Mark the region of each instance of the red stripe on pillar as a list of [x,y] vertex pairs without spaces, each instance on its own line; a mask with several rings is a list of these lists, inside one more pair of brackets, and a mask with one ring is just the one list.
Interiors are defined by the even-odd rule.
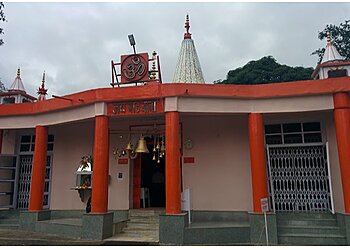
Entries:
[[47,150],[48,128],[43,126],[36,126],[35,145],[33,164],[32,172],[31,187],[30,194],[29,211],[39,211],[43,209],[43,202],[45,181],[46,167]]
[[109,121],[107,116],[96,116],[95,119],[95,127],[94,148],[93,169],[92,190],[91,213],[106,213],[108,208],[108,183],[109,161]]
[[251,172],[252,181],[253,201],[253,211],[258,213],[262,213],[261,206],[261,199],[268,196],[267,186],[266,165],[265,154],[264,139],[263,122],[261,113],[249,113],[248,116],[249,138],[250,146]]
[[348,93],[338,93],[333,95],[335,107],[334,114],[334,119],[335,125],[339,159],[341,175],[342,183],[343,195],[345,210],[346,213],[350,213],[350,152],[350,108],[349,110],[350,103],[350,99]]
[[166,178],[166,214],[177,214],[181,213],[181,186],[180,153],[179,125],[179,112],[168,112],[165,114],[166,122],[166,132],[165,136],[166,142],[166,172],[165,170]]

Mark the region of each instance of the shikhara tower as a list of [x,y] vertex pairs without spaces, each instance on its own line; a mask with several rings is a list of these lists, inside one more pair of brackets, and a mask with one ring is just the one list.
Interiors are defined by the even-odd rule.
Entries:
[[194,43],[189,32],[190,25],[189,22],[189,17],[187,14],[185,24],[186,32],[184,35],[184,39],[182,42],[178,60],[174,76],[173,83],[205,83],[198,56],[195,47]]

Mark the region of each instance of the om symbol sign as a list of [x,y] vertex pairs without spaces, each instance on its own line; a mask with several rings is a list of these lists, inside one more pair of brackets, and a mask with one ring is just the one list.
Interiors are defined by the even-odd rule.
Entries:
[[144,53],[140,54],[136,54],[127,56],[123,61],[123,56],[122,59],[122,63],[121,67],[122,71],[122,82],[131,82],[148,80],[147,76],[148,68],[148,55],[147,53]]

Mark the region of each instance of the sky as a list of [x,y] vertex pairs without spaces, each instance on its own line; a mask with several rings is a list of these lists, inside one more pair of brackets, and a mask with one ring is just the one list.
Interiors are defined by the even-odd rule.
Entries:
[[215,3],[211,2],[199,3],[141,2],[77,3],[5,2],[5,14],[8,21],[0,24],[4,29],[3,39],[5,44],[0,47],[0,80],[9,88],[16,76],[17,68],[21,67],[21,76],[27,93],[36,96],[36,91],[41,83],[42,73],[46,70],[46,85],[50,99],[51,95],[62,95],[97,88],[110,87],[111,77],[111,61],[120,62],[120,55],[133,53],[127,35],[134,34],[137,52],[147,52],[151,54],[154,49],[160,56],[163,83],[172,81],[185,28],[184,25],[186,13],[190,15],[190,32],[194,41],[206,83],[225,78],[228,71],[243,66],[251,60],[257,60],[264,56],[272,55],[279,63],[291,66],[316,67],[318,56],[310,56],[313,51],[326,45],[326,41],[318,40],[318,33],[328,24],[338,25],[350,17],[350,3],[245,3],[233,2]]

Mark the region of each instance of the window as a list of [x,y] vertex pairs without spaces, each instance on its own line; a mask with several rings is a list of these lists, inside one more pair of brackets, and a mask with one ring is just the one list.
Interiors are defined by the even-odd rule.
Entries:
[[265,140],[266,144],[286,144],[309,143],[313,143],[322,142],[321,126],[319,122],[307,122],[303,123],[293,123],[277,124],[265,125]]
[[346,69],[343,69],[339,70],[332,70],[328,71],[328,78],[334,78],[347,76],[347,71]]
[[8,97],[4,98],[2,103],[5,104],[10,104],[15,103],[15,98],[13,97]]
[[[20,148],[20,152],[34,152],[35,148],[35,135],[24,135],[22,136],[21,137]],[[48,152],[53,151],[54,145],[54,136],[52,135],[48,135],[48,141],[47,150]]]

